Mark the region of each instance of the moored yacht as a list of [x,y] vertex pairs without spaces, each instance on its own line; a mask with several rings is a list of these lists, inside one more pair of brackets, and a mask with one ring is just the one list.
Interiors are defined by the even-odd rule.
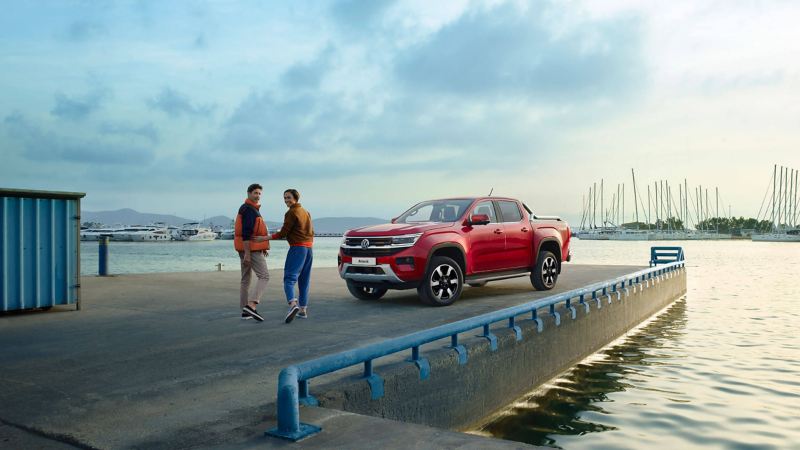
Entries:
[[182,227],[174,238],[175,240],[184,241],[211,241],[217,239],[217,234],[207,227],[202,227],[200,223],[187,223]]

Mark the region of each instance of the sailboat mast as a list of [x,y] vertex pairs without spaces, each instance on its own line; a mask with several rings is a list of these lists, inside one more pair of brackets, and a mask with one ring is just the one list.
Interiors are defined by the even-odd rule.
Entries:
[[622,214],[621,223],[624,224],[625,220],[625,187],[623,183],[622,188]]
[[780,230],[782,218],[782,214],[781,207],[783,202],[782,200],[783,190],[783,186],[784,168],[785,167],[781,166],[780,171],[780,176],[778,184],[777,211],[777,219],[776,228]]
[[698,218],[699,224],[701,224],[701,230],[704,230],[705,225],[704,220],[703,210],[702,195],[702,185],[699,185],[698,190],[698,201],[699,205]]
[[716,231],[718,235],[719,233],[719,196],[718,187],[715,187],[716,193]]
[[689,219],[689,210],[688,203],[689,197],[688,186],[688,182],[686,178],[685,177],[684,184],[684,192],[685,196],[684,200],[685,214],[685,220],[684,229],[688,231]]
[[635,216],[635,218],[637,225],[637,229],[639,229],[638,203],[637,195],[637,191],[635,179],[635,174],[633,168],[631,170],[632,174],[632,178],[634,193]]
[[647,194],[648,204],[648,210],[647,214],[648,226],[648,230],[650,230],[651,216],[651,200],[650,187],[648,183],[647,188],[648,196]]
[[683,204],[684,206],[683,199],[682,186],[683,185],[679,184],[679,205],[680,211],[678,214],[678,218],[681,222],[682,224],[684,223],[683,212]]
[[792,220],[793,226],[797,226],[797,203],[798,199],[797,192],[797,170],[795,170],[794,173],[794,215],[792,216]]
[[596,227],[596,181],[593,185],[594,187],[592,197],[593,195],[592,210],[592,224],[595,229]]
[[776,192],[777,172],[777,165],[774,165],[773,178],[772,202],[772,219],[773,231],[776,227],[776,214],[775,216],[776,203],[775,196]]
[[784,182],[785,185],[784,190],[784,225],[788,225],[788,183],[789,169],[787,166],[786,171],[786,176]]

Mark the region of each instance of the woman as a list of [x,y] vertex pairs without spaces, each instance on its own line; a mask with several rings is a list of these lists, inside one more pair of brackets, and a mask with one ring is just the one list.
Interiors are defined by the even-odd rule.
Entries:
[[[269,239],[286,239],[290,246],[284,269],[284,288],[289,308],[284,323],[290,323],[296,316],[304,319],[308,317],[307,309],[311,270],[313,257],[313,224],[309,213],[298,202],[300,198],[299,192],[294,189],[288,189],[283,193],[283,198],[288,210],[285,215],[283,226],[279,231],[271,235]],[[295,297],[295,287],[298,283],[299,295]]]

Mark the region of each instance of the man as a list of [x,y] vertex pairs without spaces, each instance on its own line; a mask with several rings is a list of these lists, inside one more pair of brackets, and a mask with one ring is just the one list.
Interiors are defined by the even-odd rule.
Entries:
[[[235,223],[234,246],[240,257],[241,267],[240,302],[242,320],[253,318],[260,322],[265,319],[257,312],[257,307],[266,288],[269,280],[269,275],[266,260],[270,246],[267,239],[268,231],[259,211],[262,192],[262,186],[258,184],[251,184],[247,190],[248,197],[239,209]],[[251,272],[255,272],[258,278],[253,296],[249,296]]]

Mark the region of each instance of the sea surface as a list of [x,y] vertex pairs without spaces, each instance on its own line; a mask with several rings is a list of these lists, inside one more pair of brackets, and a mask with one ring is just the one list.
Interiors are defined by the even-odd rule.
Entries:
[[[563,449],[800,449],[800,243],[756,243],[748,241],[685,241],[656,243],[683,246],[687,257],[688,293],[659,315],[537,390],[526,395],[471,433]],[[232,241],[204,242],[110,243],[110,273],[130,273],[216,270],[216,264],[223,263],[223,270],[239,270],[238,255],[232,250]],[[573,241],[573,264],[647,264],[651,242]],[[340,238],[317,238],[315,243],[314,266],[335,267]],[[97,274],[97,243],[81,243],[82,273]],[[267,264],[281,268],[288,248],[284,242],[275,242]]]

